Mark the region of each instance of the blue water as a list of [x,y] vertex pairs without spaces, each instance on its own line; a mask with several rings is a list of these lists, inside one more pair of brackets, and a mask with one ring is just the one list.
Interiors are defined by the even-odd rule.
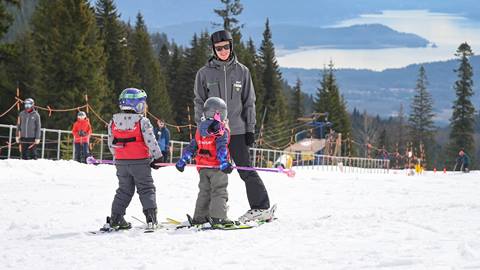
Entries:
[[424,10],[400,10],[391,11],[387,10],[377,14],[368,14],[362,15],[357,18],[339,22],[332,26],[336,27],[363,24],[379,23],[401,32],[414,33],[427,39],[434,45],[424,48],[400,48],[378,49],[337,49],[305,48],[289,51],[284,50],[278,52],[278,61],[281,66],[286,67],[313,68],[322,68],[332,60],[337,68],[351,68],[381,70],[389,68],[399,68],[411,64],[438,61],[452,59],[457,47],[463,42],[468,42],[474,51],[480,52],[480,23],[455,14],[435,13]]

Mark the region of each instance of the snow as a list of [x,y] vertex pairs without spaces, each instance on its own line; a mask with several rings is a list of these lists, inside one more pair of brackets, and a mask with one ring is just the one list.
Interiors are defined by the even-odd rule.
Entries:
[[[87,235],[87,231],[99,228],[108,214],[116,186],[115,167],[108,165],[92,166],[69,161],[40,161],[0,160],[0,269],[218,269],[343,269],[480,269],[480,173],[476,171],[469,174],[428,172],[424,175],[408,176],[403,171],[392,171],[388,174],[362,174],[344,173],[307,168],[295,168],[297,173],[295,178],[273,173],[261,173],[272,201],[278,204],[277,221],[250,230],[193,232],[160,230],[152,234],[145,234],[139,230],[100,235]],[[194,168],[189,168],[182,174],[169,166],[154,172],[160,221],[167,217],[182,219],[186,213],[192,213],[197,192],[198,175]],[[236,172],[229,177],[229,217],[236,218],[248,209],[244,186]],[[125,217],[136,226],[142,226],[131,215],[144,219],[138,199],[135,195]]]

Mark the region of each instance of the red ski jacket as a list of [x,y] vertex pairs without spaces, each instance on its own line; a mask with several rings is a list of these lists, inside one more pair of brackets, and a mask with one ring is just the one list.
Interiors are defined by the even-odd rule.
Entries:
[[72,131],[74,138],[74,142],[77,143],[89,143],[89,139],[91,134],[92,134],[92,129],[88,118],[87,118],[83,120],[81,119],[77,119],[77,120],[73,125]]

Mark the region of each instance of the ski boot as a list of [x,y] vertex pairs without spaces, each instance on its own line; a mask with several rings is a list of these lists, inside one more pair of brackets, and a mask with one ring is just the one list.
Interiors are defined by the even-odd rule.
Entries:
[[207,217],[200,217],[188,218],[188,215],[187,218],[189,221],[190,225],[194,226],[195,225],[201,225],[207,223],[208,223],[208,221]]
[[157,213],[157,209],[155,208],[151,208],[143,210],[144,215],[145,213],[146,218],[146,222],[147,226],[146,231],[152,231],[158,228]]
[[124,230],[132,228],[131,223],[126,221],[123,216],[124,215],[112,213],[111,217],[109,221],[110,227],[115,230]]
[[217,218],[211,217],[209,220],[212,227],[215,228],[225,228],[232,227],[236,225],[235,222],[227,218]]
[[243,215],[237,219],[242,223],[246,223],[251,221],[262,222],[269,222],[273,220],[274,218],[274,213],[276,209],[276,205],[275,205],[270,209],[253,209],[249,210]]

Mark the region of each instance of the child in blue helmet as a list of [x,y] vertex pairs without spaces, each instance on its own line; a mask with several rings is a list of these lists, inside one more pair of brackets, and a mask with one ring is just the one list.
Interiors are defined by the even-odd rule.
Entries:
[[133,88],[127,88],[120,93],[119,101],[119,105],[121,112],[114,115],[108,126],[108,146],[114,157],[119,185],[112,203],[110,226],[114,229],[127,229],[131,228],[131,224],[124,219],[125,212],[134,194],[136,188],[145,214],[148,227],[154,229],[157,225],[157,215],[156,195],[154,183],[151,173],[151,168],[158,169],[155,163],[160,161],[162,154],[155,138],[153,131],[153,127],[148,118],[144,116],[147,106],[146,101],[147,95],[144,90]]

